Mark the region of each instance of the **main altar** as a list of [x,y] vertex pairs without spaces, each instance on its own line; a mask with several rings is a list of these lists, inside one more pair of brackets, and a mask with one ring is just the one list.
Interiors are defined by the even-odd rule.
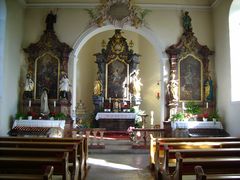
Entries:
[[96,57],[95,63],[97,64],[98,68],[97,78],[95,82],[94,87],[93,103],[95,107],[94,113],[95,115],[95,124],[101,128],[105,128],[108,130],[127,130],[129,126],[134,126],[135,122],[136,115],[133,108],[138,109],[142,101],[140,92],[142,84],[141,83],[141,79],[139,77],[139,70],[138,65],[140,62],[139,57],[141,56],[133,51],[133,42],[131,41],[128,43],[126,38],[123,37],[121,30],[117,29],[114,34],[109,40],[106,46],[105,42],[102,43],[102,48],[101,52],[94,54]]
[[105,128],[106,130],[110,130],[114,131],[118,130],[119,131],[126,131],[130,126],[134,126],[135,125],[135,121],[136,115],[135,113],[130,113],[118,112],[112,113],[98,112],[95,118],[98,122],[100,128]]

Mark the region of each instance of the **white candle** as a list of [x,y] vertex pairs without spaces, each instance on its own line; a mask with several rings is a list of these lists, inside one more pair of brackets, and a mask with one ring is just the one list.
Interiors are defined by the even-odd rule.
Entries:
[[29,104],[28,104],[30,108],[31,106],[31,100],[29,100]]
[[151,123],[150,121],[151,125],[153,125],[154,117],[153,119],[154,111],[151,111]]
[[102,103],[104,103],[104,97],[102,97]]
[[206,107],[208,110],[208,102],[206,102]]
[[56,101],[54,101],[54,107],[56,107]]
[[111,103],[111,96],[109,99],[109,103]]
[[182,111],[184,114],[185,106],[185,102],[182,102]]

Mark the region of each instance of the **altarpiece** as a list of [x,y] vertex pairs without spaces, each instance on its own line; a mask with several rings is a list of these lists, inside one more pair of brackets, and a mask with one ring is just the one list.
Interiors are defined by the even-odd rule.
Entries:
[[46,28],[40,39],[37,43],[32,43],[26,48],[24,48],[24,52],[28,54],[28,73],[31,74],[33,80],[35,84],[33,91],[33,96],[28,97],[24,96],[23,99],[23,106],[30,106],[32,111],[39,113],[40,109],[40,98],[43,90],[47,90],[49,109],[50,107],[50,111],[54,111],[57,113],[61,112],[67,115],[70,114],[71,96],[70,92],[68,92],[68,98],[62,99],[60,95],[59,87],[60,79],[68,74],[68,61],[69,55],[72,50],[70,46],[65,43],[60,42],[54,31],[54,23],[56,23],[57,17],[52,11],[47,15],[45,22],[46,24]]
[[179,111],[184,111],[183,106],[185,102],[194,102],[198,104],[203,108],[205,103],[213,105],[214,101],[212,94],[214,90],[212,86],[210,91],[209,86],[209,81],[211,77],[211,72],[209,68],[209,61],[208,57],[214,53],[207,46],[199,44],[199,43],[192,30],[191,19],[187,12],[184,12],[182,16],[182,23],[184,31],[178,43],[172,45],[166,49],[166,53],[168,54],[169,58],[170,69],[169,76],[169,81],[167,87],[168,91],[167,96],[167,101],[168,115],[167,119],[172,115]]
[[[93,100],[95,107],[95,113],[99,112],[103,106],[110,102],[110,106],[113,106],[114,101],[119,101],[119,106],[123,101],[127,103],[128,107],[131,103],[135,104],[140,102],[140,98],[137,98],[133,91],[133,87],[131,79],[135,74],[138,68],[138,64],[141,63],[139,59],[140,55],[134,52],[129,46],[126,39],[121,35],[121,30],[117,29],[114,34],[109,40],[106,47],[102,49],[101,53],[93,54],[97,57],[95,62],[98,66],[98,81],[102,84],[101,92],[93,95]],[[120,108],[116,111],[121,111],[121,106]],[[114,107],[110,107],[111,110]]]

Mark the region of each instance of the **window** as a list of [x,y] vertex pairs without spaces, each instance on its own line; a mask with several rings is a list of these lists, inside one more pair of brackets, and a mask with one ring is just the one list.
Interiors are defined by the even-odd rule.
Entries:
[[240,83],[239,78],[240,72],[239,74],[240,60],[239,48],[240,36],[240,0],[234,0],[230,8],[229,17],[229,25],[230,49],[230,55],[231,61],[230,59],[231,67],[231,98],[232,102],[239,101],[240,101]]

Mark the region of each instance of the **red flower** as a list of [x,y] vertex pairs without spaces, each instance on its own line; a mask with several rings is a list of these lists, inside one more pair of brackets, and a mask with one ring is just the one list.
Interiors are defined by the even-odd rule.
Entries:
[[38,119],[38,114],[36,112],[30,111],[27,113],[27,116],[32,116],[33,119]]

